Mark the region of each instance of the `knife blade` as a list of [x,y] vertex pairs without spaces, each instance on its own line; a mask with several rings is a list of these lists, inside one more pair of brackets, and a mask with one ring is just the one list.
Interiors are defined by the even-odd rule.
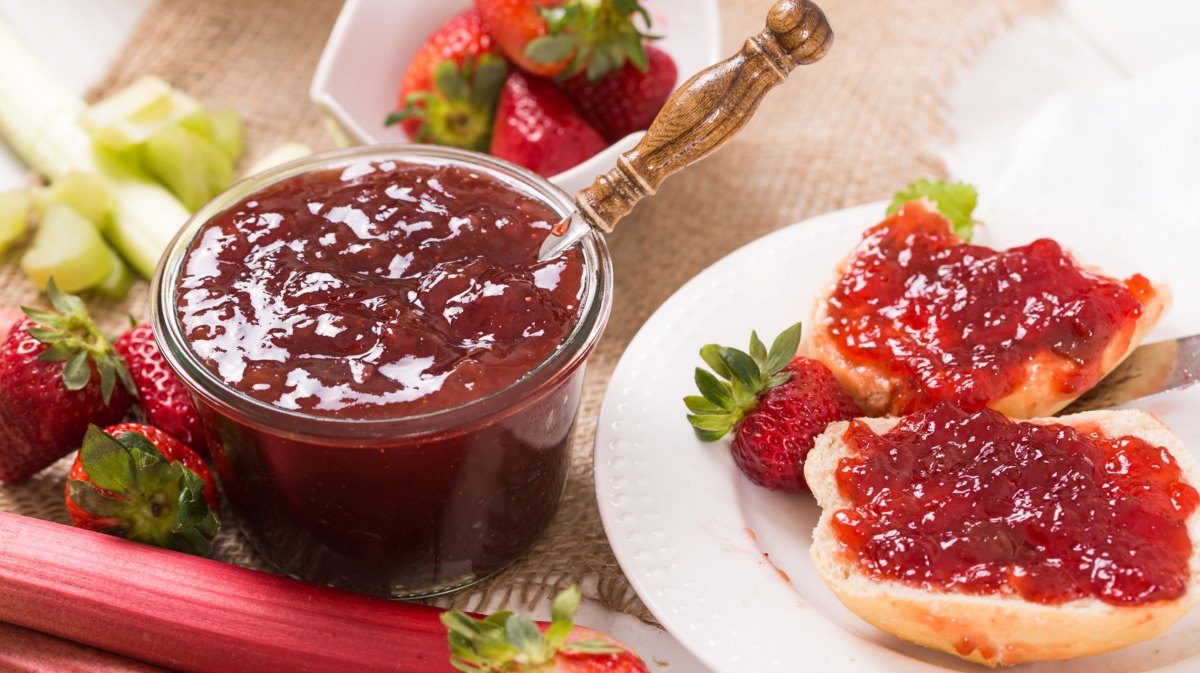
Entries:
[[543,243],[539,251],[538,261],[545,261],[556,257],[590,234],[595,230],[580,211],[577,210],[555,225],[550,234]]
[[1200,334],[1143,345],[1135,350],[1116,368],[1098,384],[1066,408],[1064,414],[1108,408],[1166,391],[1185,388],[1200,380]]

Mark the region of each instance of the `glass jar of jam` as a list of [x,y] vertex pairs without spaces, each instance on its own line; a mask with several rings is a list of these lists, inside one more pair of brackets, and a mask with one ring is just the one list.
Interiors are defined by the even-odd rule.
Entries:
[[152,320],[163,355],[197,402],[219,477],[246,537],[270,566],[291,576],[381,596],[412,597],[451,591],[490,576],[523,554],[550,523],[561,497],[587,356],[602,333],[611,307],[611,262],[603,241],[595,236],[553,260],[537,262],[537,249],[553,225],[574,209],[570,198],[543,178],[485,155],[444,148],[406,145],[361,148],[315,155],[243,181],[198,211],[175,239],[152,281]]

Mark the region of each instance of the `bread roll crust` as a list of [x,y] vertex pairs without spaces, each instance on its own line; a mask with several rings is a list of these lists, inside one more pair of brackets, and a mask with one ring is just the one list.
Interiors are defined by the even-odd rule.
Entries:
[[[818,573],[839,599],[853,613],[878,628],[906,640],[989,666],[1067,659],[1115,650],[1160,635],[1200,601],[1200,510],[1191,514],[1187,526],[1193,544],[1187,593],[1177,599],[1136,606],[1114,606],[1093,598],[1052,605],[1030,602],[1016,595],[984,594],[926,590],[891,581],[881,581],[863,572],[857,560],[847,557],[831,526],[833,514],[847,504],[838,491],[835,475],[838,462],[851,451],[842,440],[848,422],[831,423],[807,458],[804,475],[823,511],[815,530],[811,553]],[[1070,425],[1095,424],[1106,437],[1132,435],[1168,450],[1179,464],[1184,480],[1192,486],[1200,486],[1200,468],[1178,438],[1154,416],[1138,411],[1095,411],[1058,418],[1034,419],[1033,423]],[[899,422],[894,419],[864,419],[875,433],[883,434]]]

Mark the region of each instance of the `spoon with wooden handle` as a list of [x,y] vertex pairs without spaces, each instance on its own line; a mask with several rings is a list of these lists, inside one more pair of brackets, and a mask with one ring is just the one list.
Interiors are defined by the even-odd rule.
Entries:
[[597,178],[593,185],[576,193],[576,212],[558,224],[542,246],[538,257],[543,260],[555,257],[596,229],[611,233],[616,222],[630,212],[639,200],[654,193],[666,178],[718,149],[747,123],[768,91],[784,81],[795,66],[813,63],[823,57],[832,43],[833,33],[820,7],[807,0],[779,0],[769,12],[765,30],[747,40],[739,53],[694,75],[670,97],[637,146],[619,157],[615,168]]

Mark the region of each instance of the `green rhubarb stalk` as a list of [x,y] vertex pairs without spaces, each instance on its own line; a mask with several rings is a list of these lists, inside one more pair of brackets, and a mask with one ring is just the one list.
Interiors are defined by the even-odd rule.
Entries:
[[105,179],[111,199],[112,227],[106,234],[109,240],[139,274],[149,277],[178,229],[188,220],[189,212],[178,199],[135,167],[95,149],[90,138],[78,121],[87,108],[82,100],[65,89],[4,21],[0,21],[0,135],[27,164],[53,181],[72,171],[92,173]]

